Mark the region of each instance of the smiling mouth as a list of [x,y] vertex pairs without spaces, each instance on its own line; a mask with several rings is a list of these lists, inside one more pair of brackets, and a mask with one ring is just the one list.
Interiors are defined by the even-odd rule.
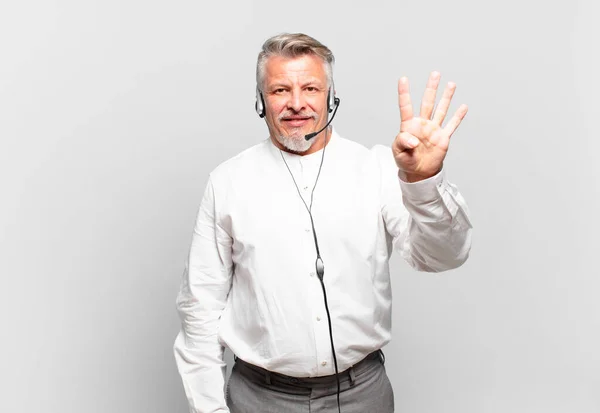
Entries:
[[312,119],[311,117],[294,117],[292,118],[283,118],[282,121],[292,126],[301,126],[305,125],[308,121]]

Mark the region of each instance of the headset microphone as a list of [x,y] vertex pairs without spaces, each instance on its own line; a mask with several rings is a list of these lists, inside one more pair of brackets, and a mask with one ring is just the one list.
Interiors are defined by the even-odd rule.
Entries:
[[307,141],[313,138],[326,129],[333,120],[337,112],[340,103],[340,99],[339,98],[335,98],[334,100],[334,104],[335,108],[333,113],[330,119],[324,127],[318,131],[305,135],[305,140]]

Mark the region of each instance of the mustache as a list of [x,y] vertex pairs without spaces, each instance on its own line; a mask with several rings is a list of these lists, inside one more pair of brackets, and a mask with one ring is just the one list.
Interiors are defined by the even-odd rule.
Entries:
[[314,112],[283,112],[285,113],[281,113],[278,117],[278,120],[281,121],[284,119],[289,118],[296,117],[311,118],[317,121],[319,118],[318,114]]

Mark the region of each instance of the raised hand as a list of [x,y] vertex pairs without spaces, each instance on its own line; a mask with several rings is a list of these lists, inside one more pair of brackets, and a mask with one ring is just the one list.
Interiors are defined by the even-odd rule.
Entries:
[[441,169],[449,146],[450,138],[465,116],[468,109],[467,105],[462,104],[443,129],[442,124],[446,116],[456,85],[449,81],[438,104],[433,114],[437,90],[440,80],[440,73],[435,71],[430,74],[421,105],[419,117],[414,117],[409,88],[408,78],[402,77],[398,83],[398,98],[401,118],[400,131],[393,142],[392,149],[395,160],[399,170],[399,176],[405,181],[414,182],[428,178],[438,173]]

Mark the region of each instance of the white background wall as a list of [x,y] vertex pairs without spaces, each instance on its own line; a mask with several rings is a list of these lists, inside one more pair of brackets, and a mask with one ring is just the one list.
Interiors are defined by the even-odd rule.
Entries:
[[430,70],[440,70],[443,82],[452,80],[459,84],[452,108],[467,102],[471,110],[455,135],[446,164],[450,179],[459,186],[469,203],[475,228],[472,257],[464,267],[443,275],[417,274],[397,257],[392,262],[394,298],[394,341],[385,349],[398,412],[434,413],[531,412],[590,413],[600,411],[600,370],[599,169],[596,155],[600,149],[597,122],[599,113],[598,2],[486,1],[369,1],[354,7],[349,2],[201,1],[3,1],[0,7],[0,323],[0,412],[104,412],[182,413],[188,411],[171,350],[179,325],[174,303],[196,213],[209,172],[221,162],[268,136],[263,122],[254,114],[254,63],[262,41],[275,33],[303,31],[326,43],[336,54],[336,88],[342,103],[335,124],[338,132],[369,147],[377,143],[391,144],[399,125],[396,95],[396,79],[407,74],[418,103]]

